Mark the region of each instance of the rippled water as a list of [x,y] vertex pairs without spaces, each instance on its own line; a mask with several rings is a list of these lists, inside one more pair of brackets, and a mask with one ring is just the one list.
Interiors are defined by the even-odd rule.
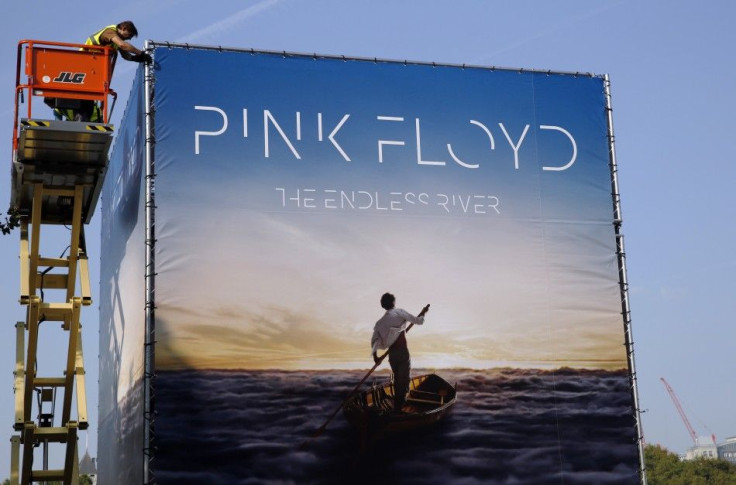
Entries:
[[[450,416],[432,428],[375,443],[371,448],[361,453],[358,436],[339,412],[322,436],[308,441],[303,450],[298,447],[323,423],[360,379],[365,371],[315,371],[293,372],[269,371],[189,371],[160,373],[156,380],[156,443],[158,451],[153,465],[159,484],[244,484],[257,483],[332,484],[361,483],[402,484],[513,484],[517,485],[574,484],[638,484],[638,456],[630,386],[626,372],[559,370],[551,371],[506,368],[489,370],[442,370],[436,372],[458,386],[458,400]],[[385,373],[375,376],[376,383],[388,379]],[[426,372],[413,369],[414,375]]]

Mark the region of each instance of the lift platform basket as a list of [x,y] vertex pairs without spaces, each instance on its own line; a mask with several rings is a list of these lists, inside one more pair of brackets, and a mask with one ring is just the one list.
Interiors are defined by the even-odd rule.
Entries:
[[[78,185],[84,185],[83,220],[88,223],[94,212],[108,164],[108,152],[113,136],[113,129],[111,125],[99,123],[22,119],[20,125],[18,146],[12,168],[11,206],[17,208],[20,213],[30,214],[33,203],[33,191],[37,184],[60,189],[72,189]],[[45,190],[42,209],[42,222],[63,224],[71,221],[72,202],[66,197]]]

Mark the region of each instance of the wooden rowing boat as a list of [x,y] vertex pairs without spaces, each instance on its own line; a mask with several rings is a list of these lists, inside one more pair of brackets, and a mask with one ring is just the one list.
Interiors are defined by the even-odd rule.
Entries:
[[344,403],[343,412],[346,420],[359,429],[364,438],[368,436],[372,439],[386,435],[425,427],[438,421],[449,412],[456,401],[456,388],[435,373],[413,377],[410,383],[410,391],[401,413],[394,412],[394,388],[391,382],[372,387],[351,397]]

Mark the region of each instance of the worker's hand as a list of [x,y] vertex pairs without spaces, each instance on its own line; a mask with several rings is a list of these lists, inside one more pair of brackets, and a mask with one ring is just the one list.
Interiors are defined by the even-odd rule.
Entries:
[[152,61],[152,57],[147,53],[143,52],[139,54],[134,56],[133,59],[134,61],[139,62],[151,63]]
[[381,359],[379,359],[379,358],[375,352],[373,354],[373,358],[376,365],[380,364],[381,363]]

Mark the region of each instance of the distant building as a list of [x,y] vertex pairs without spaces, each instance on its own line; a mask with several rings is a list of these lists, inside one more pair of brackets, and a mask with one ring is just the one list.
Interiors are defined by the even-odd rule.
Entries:
[[697,458],[720,459],[736,464],[736,436],[727,438],[725,442],[719,445],[714,442],[714,438],[710,440],[706,438],[699,438],[694,446],[686,451],[685,455],[680,455],[681,460],[692,460]]
[[736,464],[736,436],[727,438],[726,439],[725,443],[718,446],[718,458],[728,461],[732,463]]
[[92,483],[95,484],[97,483],[97,471],[96,467],[95,458],[90,457],[88,450],[87,450],[84,455],[81,459],[79,465],[79,471],[80,475],[89,475],[92,479]]
[[699,439],[696,445],[686,451],[684,460],[692,460],[698,458],[702,458],[715,459],[719,458],[718,446],[714,442],[704,439]]

